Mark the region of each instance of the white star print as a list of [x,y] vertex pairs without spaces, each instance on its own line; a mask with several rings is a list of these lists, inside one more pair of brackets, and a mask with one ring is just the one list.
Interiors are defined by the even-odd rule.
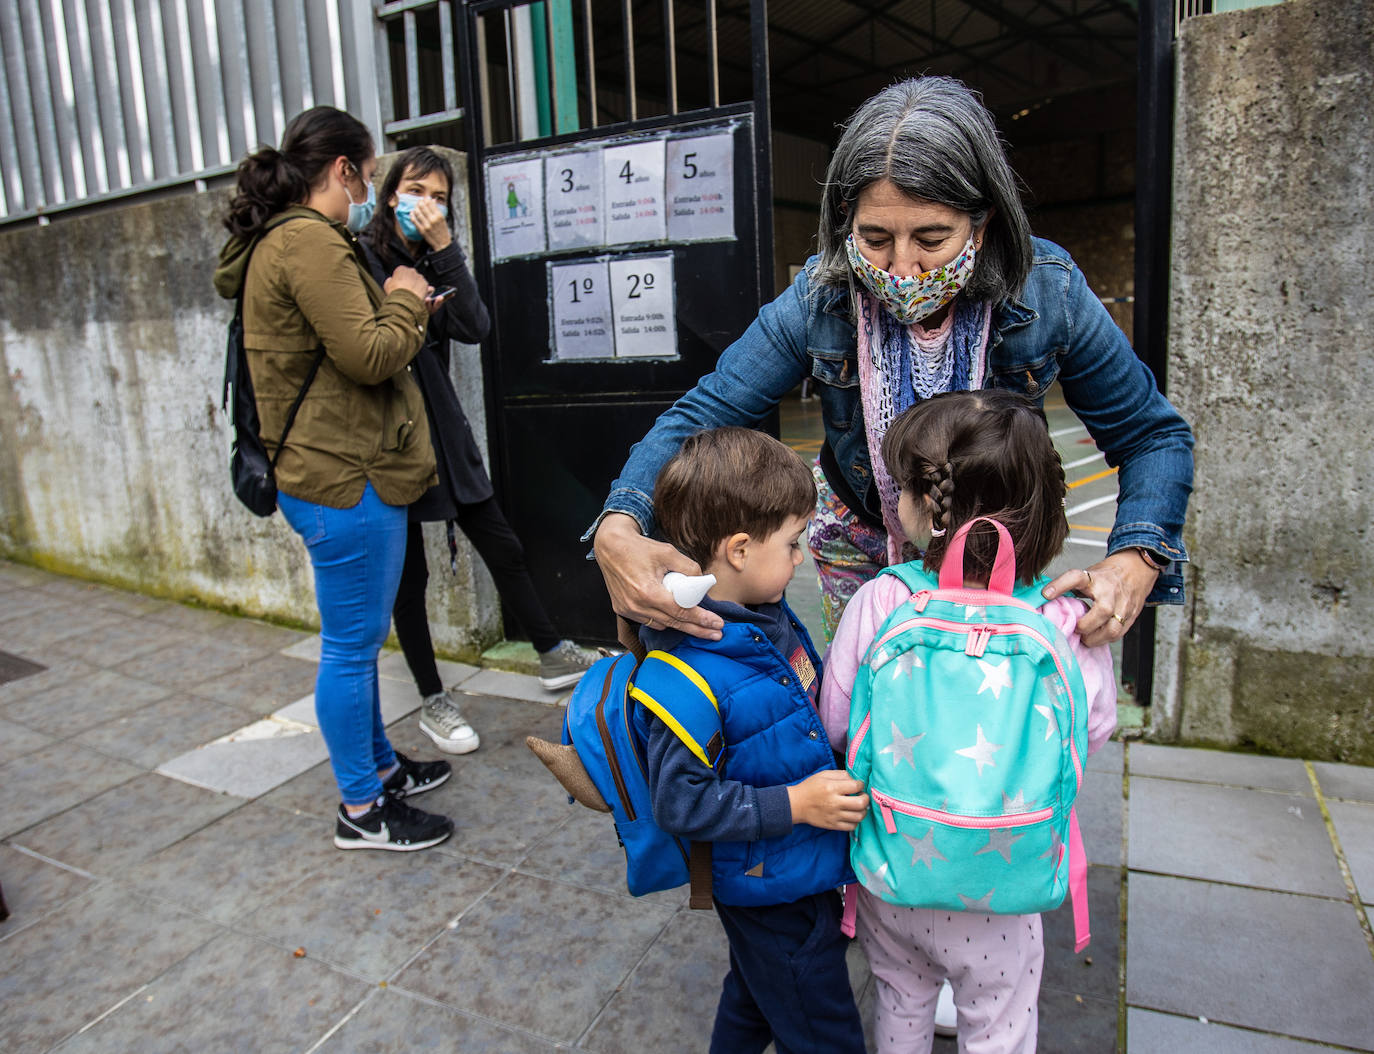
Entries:
[[977,694],[981,695],[986,690],[992,690],[995,699],[1000,699],[1000,691],[1011,686],[1011,681],[1009,669],[1009,659],[1005,659],[996,667],[980,658],[975,660],[984,673],[984,679]]
[[895,768],[903,758],[914,768],[913,748],[925,736],[924,732],[910,737],[903,735],[895,721],[891,723],[892,743],[880,750],[878,754],[890,754]]
[[1044,717],[1048,723],[1044,741],[1048,741],[1052,736],[1057,735],[1059,730],[1056,718],[1052,707],[1045,705],[1035,705],[1034,709]]
[[981,855],[988,852],[995,852],[1002,856],[1006,862],[1010,864],[1010,854],[1012,845],[1022,839],[1025,835],[1013,835],[1012,829],[995,829],[989,831],[989,841],[985,846],[974,853],[974,855]]
[[964,619],[966,622],[974,620],[974,616],[983,614],[983,610],[980,606],[974,605],[966,605]]
[[995,767],[995,763],[992,759],[992,754],[1005,746],[990,742],[985,737],[980,724],[976,730],[977,739],[975,744],[955,751],[958,755],[970,758],[975,761],[978,767],[978,774],[980,778],[985,765]]
[[[1029,809],[1024,797],[1024,789],[1019,789],[1015,797],[1011,798],[1004,792],[1002,793],[1003,805],[1003,815],[1013,815],[1023,813]],[[1033,808],[1033,802],[1029,804]]]
[[898,656],[894,668],[894,680],[904,674],[909,680],[913,675],[914,669],[924,668],[925,664],[914,651],[908,650]]
[[893,896],[893,891],[886,878],[889,867],[889,862],[885,861],[876,871],[872,871],[862,864],[858,864],[863,876],[865,886],[871,892],[881,897],[883,893]]
[[974,899],[961,894],[957,894],[963,903],[966,911],[978,911],[986,913],[991,913],[990,902],[991,898],[995,892],[995,888],[990,890],[982,898]]
[[903,833],[902,837],[914,848],[911,863],[912,867],[919,861],[924,862],[929,870],[933,870],[932,860],[936,859],[947,862],[947,858],[943,856],[933,844],[934,828],[928,830],[925,838],[917,839],[910,835]]

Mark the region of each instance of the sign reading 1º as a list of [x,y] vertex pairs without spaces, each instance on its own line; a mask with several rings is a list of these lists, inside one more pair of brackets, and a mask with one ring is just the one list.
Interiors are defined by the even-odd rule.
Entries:
[[672,253],[561,264],[550,263],[547,268],[552,321],[552,359],[556,361],[617,358],[677,358]]

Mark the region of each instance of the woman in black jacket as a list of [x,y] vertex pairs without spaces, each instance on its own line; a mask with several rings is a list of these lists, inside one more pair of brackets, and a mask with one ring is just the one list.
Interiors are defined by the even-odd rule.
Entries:
[[423,347],[411,365],[424,396],[440,481],[410,507],[405,561],[393,611],[394,625],[407,662],[424,702],[419,725],[441,750],[459,755],[477,749],[479,738],[439,679],[424,603],[428,574],[420,523],[447,520],[451,553],[456,553],[455,526],[461,528],[490,570],[503,602],[523,626],[540,656],[540,683],[552,691],[573,685],[600,655],[559,637],[529,575],[522,547],[497,503],[476,442],[451,381],[449,340],[479,343],[491,328],[488,313],[453,232],[455,219],[449,205],[454,180],[452,168],[440,153],[418,146],[401,153],[388,170],[379,192],[375,216],[359,237],[374,277],[381,283],[398,267],[414,267],[440,293],[451,287],[454,291],[430,317]]

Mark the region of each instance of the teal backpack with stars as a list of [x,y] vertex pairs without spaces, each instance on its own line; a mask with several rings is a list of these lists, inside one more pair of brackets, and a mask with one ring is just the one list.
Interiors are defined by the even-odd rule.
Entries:
[[[1002,523],[984,517],[961,526],[950,543],[938,580],[915,561],[884,570],[899,577],[914,594],[885,619],[860,667],[852,692],[847,769],[866,785],[872,804],[851,839],[851,865],[866,890],[894,905],[999,914],[1029,914],[1055,909],[1071,891],[1078,951],[1088,944],[1086,861],[1073,805],[1082,781],[1087,743],[1087,702],[1081,671],[1062,632],[1041,611],[1043,578],[1026,587],[1017,587],[1013,543]],[[988,589],[964,589],[963,558],[968,531],[979,522],[992,523],[998,534],[998,548]],[[855,897],[846,897],[846,929],[852,932]]]

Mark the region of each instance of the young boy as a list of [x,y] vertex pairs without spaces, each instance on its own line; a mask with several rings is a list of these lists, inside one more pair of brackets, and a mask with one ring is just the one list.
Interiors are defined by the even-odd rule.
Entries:
[[[805,630],[783,601],[783,593],[802,557],[799,544],[817,497],[811,473],[794,452],[762,433],[742,428],[722,428],[693,435],[659,474],[654,495],[656,517],[665,538],[718,580],[701,605],[724,619],[722,640],[711,642],[670,630],[641,630],[643,644],[666,661],[644,665],[634,695],[654,713],[647,744],[654,819],[662,829],[692,841],[711,842],[713,898],[730,945],[730,963],[714,1023],[711,1052],[760,1052],[772,1041],[779,1053],[864,1051],[864,1038],[848,977],[837,887],[852,881],[846,839],[868,808],[863,786],[839,769],[816,708],[821,663]],[[718,722],[719,734],[690,746],[664,723],[688,706]]]

